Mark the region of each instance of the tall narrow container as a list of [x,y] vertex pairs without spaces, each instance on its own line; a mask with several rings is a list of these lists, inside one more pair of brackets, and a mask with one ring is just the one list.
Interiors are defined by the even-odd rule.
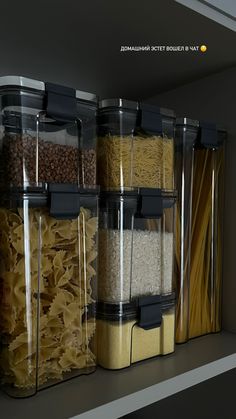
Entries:
[[171,194],[165,194],[157,189],[141,189],[134,191],[102,193],[100,204],[98,294],[97,322],[98,362],[101,366],[110,369],[118,369],[130,366],[133,363],[157,355],[170,353],[174,351],[175,310],[175,299],[173,293],[173,262],[174,240],[174,219],[175,197]]
[[175,261],[177,285],[177,306],[176,341],[180,343],[192,338],[209,333],[220,331],[221,325],[221,296],[222,274],[222,250],[223,206],[224,160],[226,131],[218,129],[213,124],[201,123],[197,121],[183,118],[177,119],[176,130],[176,185],[178,193],[176,216],[176,244]]
[[96,367],[94,340],[96,321],[95,317],[96,295],[98,207],[98,189],[96,185],[96,101],[94,96],[62,86],[15,76],[0,77],[0,186],[1,190],[0,203],[0,378],[3,389],[12,396],[23,397],[35,394],[39,389],[65,380],[71,377],[92,372]]

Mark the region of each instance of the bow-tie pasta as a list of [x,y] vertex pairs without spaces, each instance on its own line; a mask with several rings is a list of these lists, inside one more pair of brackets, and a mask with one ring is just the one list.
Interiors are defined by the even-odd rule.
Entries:
[[0,209],[0,302],[1,306],[0,327],[2,348],[0,354],[0,364],[3,377],[6,382],[18,388],[26,389],[36,386],[36,380],[40,386],[52,380],[63,380],[64,376],[68,377],[68,373],[90,367],[95,365],[95,357],[91,349],[91,342],[95,333],[95,322],[94,315],[89,317],[87,307],[94,302],[93,289],[93,283],[96,273],[96,234],[98,227],[98,221],[88,209],[81,208],[79,217],[74,220],[58,220],[50,217],[46,209],[38,209],[28,208],[27,212],[21,208],[17,210]]

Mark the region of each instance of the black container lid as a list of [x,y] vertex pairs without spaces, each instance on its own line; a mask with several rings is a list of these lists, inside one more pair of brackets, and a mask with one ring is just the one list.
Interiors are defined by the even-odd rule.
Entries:
[[[2,88],[13,88],[13,87],[17,88],[24,89],[24,88],[41,92],[44,92],[46,89],[46,82],[33,79],[21,76],[10,75],[4,76],[0,77],[0,92]],[[91,93],[79,90],[76,90],[76,98],[79,100],[97,103],[98,101],[98,97],[93,93]]]
[[226,129],[213,123],[208,122],[204,121],[195,120],[185,117],[178,117],[176,120],[176,127],[182,127],[188,129],[188,128],[196,130],[196,138],[195,145],[201,147],[212,148],[216,148],[222,145],[226,139],[227,133]]
[[175,119],[176,117],[176,116],[175,112],[171,109],[163,108],[164,107],[159,107],[155,105],[152,105],[147,102],[139,102],[139,109],[150,113],[159,114],[162,116],[163,116]]
[[60,219],[71,219],[75,218],[79,215],[81,206],[85,205],[91,208],[96,207],[99,194],[99,187],[84,188],[71,184],[49,184],[45,183],[44,185],[36,187],[14,188],[14,187],[4,191],[1,196],[1,201],[3,204],[7,202],[11,207],[21,207],[24,201],[29,201],[29,205],[31,208],[48,207],[51,216]]
[[120,98],[113,98],[109,99],[104,99],[99,102],[99,110],[101,110],[109,108],[117,108],[131,110],[136,110],[136,112],[139,108],[139,104],[138,102]]
[[[39,110],[46,113],[46,116],[60,123],[70,123],[75,122],[79,118],[77,106],[80,102],[97,107],[97,99],[96,95],[80,91],[73,88],[52,83],[35,80],[19,76],[5,76],[0,78],[0,91],[2,94],[2,108],[13,107],[30,108],[35,110],[35,114],[37,114]],[[14,91],[20,91],[17,96]]]
[[169,109],[163,108],[143,102],[140,102],[139,105],[138,128],[142,131],[149,135],[157,135],[162,136],[164,131],[163,128],[164,119],[168,119],[173,123],[175,119],[175,112]]
[[154,218],[159,217],[163,214],[163,209],[172,207],[175,202],[177,194],[176,191],[168,192],[167,193],[158,188],[137,188],[129,191],[102,191],[100,195],[100,207],[101,211],[110,208],[117,209],[122,201],[124,210],[131,210],[135,213],[136,217],[145,218]]
[[[108,321],[120,322],[122,321],[137,320],[138,324],[145,329],[149,329],[155,327],[160,326],[162,314],[175,306],[175,293],[165,295],[145,296],[137,298],[133,300],[129,303],[112,303],[98,302],[97,304],[96,313],[97,319]],[[145,309],[149,310],[148,317],[148,322],[146,316]]]

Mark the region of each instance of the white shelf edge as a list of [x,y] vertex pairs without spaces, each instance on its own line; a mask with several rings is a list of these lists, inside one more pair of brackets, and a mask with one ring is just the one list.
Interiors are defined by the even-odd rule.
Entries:
[[167,380],[131,394],[88,411],[70,418],[68,419],[117,419],[125,415],[140,409],[184,390],[214,377],[230,370],[236,368],[236,353],[233,354],[209,363],[203,366],[196,368]]
[[177,2],[181,4],[214,21],[236,32],[236,22],[233,16],[231,17],[225,14],[218,9],[204,2],[197,0],[174,0]]

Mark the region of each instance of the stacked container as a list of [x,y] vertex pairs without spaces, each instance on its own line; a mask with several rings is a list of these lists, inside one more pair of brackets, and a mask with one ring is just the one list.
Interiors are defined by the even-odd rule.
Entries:
[[98,176],[103,190],[100,201],[98,295],[97,318],[97,346],[98,364],[109,369],[119,369],[130,366],[131,364],[157,355],[174,352],[175,308],[175,300],[173,292],[173,282],[174,218],[175,196],[173,189],[173,149],[174,115],[169,111],[142,104],[121,100],[102,101],[99,116],[98,165]]
[[0,78],[1,118],[0,122],[1,158],[0,258],[0,335],[1,341],[0,354],[1,381],[4,388],[9,394],[19,397],[31,395],[41,388],[80,374],[94,371],[96,363],[93,339],[95,332],[96,274],[98,210],[98,191],[96,187],[96,103],[80,92],[56,85],[13,76]]
[[177,310],[176,341],[180,343],[197,336],[220,331],[221,325],[221,292],[222,270],[222,238],[223,210],[224,154],[226,131],[217,129],[215,125],[184,118],[177,119],[176,136],[176,179],[178,194],[176,225],[176,268],[177,290]]
[[163,190],[172,191],[174,187],[174,123],[175,117],[173,111],[145,104],[120,99],[102,100],[100,104],[99,119],[98,158],[98,183],[103,189],[118,190],[125,190],[137,187],[152,188],[158,188]]

